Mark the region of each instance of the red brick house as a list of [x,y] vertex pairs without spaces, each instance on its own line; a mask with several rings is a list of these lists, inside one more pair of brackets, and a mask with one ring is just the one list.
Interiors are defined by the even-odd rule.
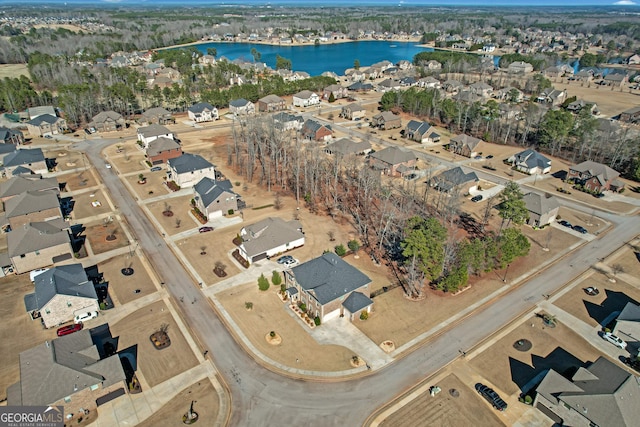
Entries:
[[320,141],[324,141],[328,140],[332,138],[333,132],[329,125],[324,125],[314,120],[308,119],[304,124],[302,130],[304,137],[310,140]]
[[159,164],[166,163],[170,159],[176,158],[182,156],[182,147],[175,140],[164,137],[159,137],[149,143],[147,150],[147,156],[149,161],[153,164]]
[[407,171],[414,169],[417,161],[416,155],[407,150],[398,147],[392,146],[377,152],[370,154],[369,159],[369,163],[374,169],[378,170],[383,174],[396,177],[401,176]]
[[570,167],[567,177],[567,180],[583,186],[586,190],[600,192],[606,190],[617,192],[624,188],[624,183],[618,180],[619,173],[606,165],[591,161],[586,161],[577,165]]

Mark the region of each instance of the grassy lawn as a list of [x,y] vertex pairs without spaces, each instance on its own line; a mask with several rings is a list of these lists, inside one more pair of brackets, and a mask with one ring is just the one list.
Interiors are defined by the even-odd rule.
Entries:
[[[520,392],[521,388],[536,376],[545,370],[551,368],[560,373],[568,372],[582,366],[587,362],[596,360],[600,355],[597,350],[569,328],[560,323],[554,328],[544,327],[542,320],[537,317],[531,317],[479,355],[473,358],[469,363],[478,373],[497,387],[497,391],[512,395]],[[522,339],[529,340],[532,344],[532,348],[525,352],[517,350],[512,346],[515,342]]]
[[[455,374],[450,374],[437,384],[443,390],[433,398],[429,395],[428,391],[422,394],[406,405],[399,409],[384,420],[379,426],[383,427],[426,426],[452,427],[465,426],[490,426],[503,425],[498,412],[494,410],[479,396],[471,386],[464,384]],[[452,396],[448,391],[455,390],[460,394],[456,397]]]
[[95,254],[99,254],[123,247],[128,245],[129,241],[118,221],[112,221],[107,224],[101,223],[97,223],[85,224],[86,229],[83,234],[85,235],[93,253]]
[[[105,281],[109,282],[109,293],[116,304],[125,304],[155,292],[157,289],[148,273],[137,256],[131,258],[128,254],[114,257],[98,265],[99,271],[104,274]],[[134,274],[131,276],[124,276],[120,271],[126,267],[130,267],[134,269]],[[141,290],[138,294],[133,292],[137,289]]]
[[138,183],[139,179],[139,175],[130,175],[123,178],[130,183],[130,188],[134,191],[134,197],[143,200],[169,194],[172,193],[164,183],[166,181],[162,178],[167,175],[160,171],[154,172],[150,172],[149,170],[141,172],[147,181],[143,184]]
[[[191,208],[190,201],[193,197],[191,194],[187,196],[172,197],[159,201],[148,203],[146,206],[162,228],[161,232],[165,232],[168,236],[180,233],[189,229],[199,227],[201,224],[194,219],[189,213]],[[164,216],[162,212],[168,209],[174,214],[171,216]]]
[[[335,345],[320,345],[308,334],[308,330],[288,313],[288,309],[276,294],[279,289],[272,286],[268,291],[260,292],[256,282],[240,286],[217,294],[217,298],[229,313],[238,326],[258,350],[263,354],[278,363],[304,370],[331,371],[338,371],[352,369],[350,362],[353,352],[347,348]],[[273,330],[282,337],[282,342],[278,345],[270,345],[265,337]],[[249,311],[245,309],[245,302],[253,302],[253,309]]]
[[[197,359],[181,332],[163,301],[158,301],[133,313],[114,324],[110,325],[113,338],[118,336],[118,351],[134,346],[137,350],[138,369],[142,374],[147,383],[152,387],[197,365]],[[159,350],[154,347],[149,338],[151,334],[160,328],[163,323],[169,324],[168,334],[172,344],[169,347]]]
[[[75,172],[63,175],[60,175],[56,177],[59,183],[66,183],[66,191],[75,191],[93,187],[97,186],[97,182],[93,174],[90,170],[83,170],[85,171]],[[64,192],[60,195],[64,198]]]
[[[73,197],[75,202],[73,206],[72,216],[77,222],[82,222],[82,219],[111,212],[111,208],[107,202],[107,200],[102,190],[96,189],[97,190],[86,192],[81,194],[77,194]],[[93,206],[91,202],[99,202],[101,206]]]
[[[146,159],[144,153],[137,149],[131,149],[121,156],[110,158],[107,160],[113,163],[117,170],[121,174],[126,174],[134,172],[140,172],[144,173],[148,171],[148,166],[144,162]],[[99,164],[97,167],[101,167]]]

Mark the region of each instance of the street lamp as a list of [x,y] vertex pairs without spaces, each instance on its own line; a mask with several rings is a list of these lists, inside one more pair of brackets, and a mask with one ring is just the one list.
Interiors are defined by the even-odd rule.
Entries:
[[507,276],[508,270],[510,266],[510,264],[508,264],[505,270],[505,272],[503,280],[504,283],[507,283]]

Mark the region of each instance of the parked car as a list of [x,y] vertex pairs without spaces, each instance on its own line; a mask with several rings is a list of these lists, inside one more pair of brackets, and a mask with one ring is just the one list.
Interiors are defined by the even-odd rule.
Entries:
[[562,220],[558,222],[560,225],[570,228],[572,228],[572,224],[569,222],[565,220]]
[[483,159],[482,158],[482,156],[480,155],[476,155],[474,158],[474,159],[479,160]]
[[105,163],[105,167],[108,169],[111,169],[112,166],[108,163]]
[[289,255],[284,255],[286,256],[281,256],[277,261],[278,264],[284,264],[289,261],[294,260],[294,258],[293,257]]
[[491,155],[488,155],[487,154],[486,159],[491,159],[495,156]]
[[582,234],[587,234],[588,232],[584,227],[577,225],[576,225],[572,227],[572,229]]
[[149,169],[151,170],[149,171],[153,172],[162,170],[162,167],[158,166],[155,166]]
[[602,198],[606,195],[605,194],[601,192],[599,193],[594,193],[593,196],[597,198]]
[[483,198],[483,196],[481,195],[477,195],[471,198],[472,203],[473,202],[478,202],[482,200]]
[[203,233],[213,231],[214,229],[213,227],[207,226],[203,226],[205,227],[201,227],[198,229],[199,233]]
[[610,332],[606,332],[602,334],[603,339],[604,339],[617,347],[621,349],[626,349],[627,343],[620,338]]
[[79,331],[83,329],[83,324],[81,323],[77,323],[75,324],[62,327],[57,330],[57,336],[61,337],[62,336],[66,335]]
[[487,386],[480,383],[476,383],[475,387],[478,393],[484,397],[494,408],[500,411],[505,411],[508,405],[494,390]]
[[44,138],[48,139],[52,139],[52,136],[50,135],[45,135]]
[[74,317],[74,322],[77,323],[82,323],[88,320],[94,319],[94,318],[98,317],[99,312],[95,311],[91,311],[89,312],[85,312],[78,314]]
[[283,264],[284,266],[289,267],[293,266],[293,265],[297,264],[298,261],[294,258],[289,258],[291,259],[287,259]]

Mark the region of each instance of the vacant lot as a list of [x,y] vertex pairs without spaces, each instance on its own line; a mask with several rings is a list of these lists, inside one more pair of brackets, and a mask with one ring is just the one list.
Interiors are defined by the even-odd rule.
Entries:
[[[411,402],[393,413],[380,424],[381,427],[429,426],[455,427],[462,426],[492,426],[505,424],[500,418],[499,413],[489,406],[473,389],[473,385],[465,385],[456,375],[452,374],[438,382],[438,386],[443,390],[433,398],[426,392],[417,397]],[[451,395],[450,390],[457,390],[457,396]]]
[[[189,201],[194,197],[191,195],[167,198],[162,201],[157,201],[147,204],[146,206],[162,228],[161,232],[165,232],[168,235],[174,235],[199,226],[201,225],[190,213],[191,206]],[[162,213],[166,211],[171,212],[171,216],[167,216]]]
[[[109,292],[116,305],[120,304],[124,304],[158,291],[140,259],[135,254],[132,258],[127,254],[112,258],[99,264],[99,271],[104,274],[105,281],[109,282]],[[130,267],[134,269],[134,274],[130,276],[125,276],[121,273],[121,269]],[[134,290],[141,290],[136,294]]]
[[[137,350],[137,358],[138,370],[149,385],[152,387],[164,381],[197,365],[197,360],[163,301],[159,301],[140,309],[111,326],[112,337],[118,337],[118,351],[134,346]],[[162,324],[169,324],[168,334],[171,340],[171,346],[158,351],[150,341],[150,335],[159,329]]]
[[97,190],[74,195],[74,202],[72,216],[76,221],[82,221],[82,219],[111,212],[111,208],[102,190],[96,189]]
[[[126,174],[134,172],[148,172],[148,166],[144,163],[146,159],[144,153],[136,149],[135,152],[133,149],[121,156],[108,158],[108,161],[113,163],[115,167],[120,174]],[[101,167],[100,165],[96,165],[97,167]]]
[[6,396],[6,388],[19,380],[19,353],[56,337],[55,329],[44,329],[39,319],[32,320],[24,308],[24,295],[34,292],[34,287],[26,273],[22,275],[11,275],[0,279],[0,319],[1,326],[0,331],[0,341],[2,345],[2,351],[0,351],[0,399]]
[[[75,172],[63,175],[60,175],[56,177],[59,183],[66,183],[66,191],[76,191],[88,188],[94,187],[98,184],[93,174],[90,170],[83,170],[85,171]],[[64,198],[64,192],[60,195]]]
[[194,411],[198,413],[200,423],[204,425],[212,425],[218,414],[219,408],[219,402],[214,387],[208,379],[204,379],[187,387],[178,393],[179,394],[165,404],[150,417],[137,425],[140,427],[170,427],[182,425],[182,417],[189,409],[194,400]]
[[[325,371],[338,371],[352,369],[350,362],[353,352],[345,347],[333,345],[320,345],[308,334],[307,329],[287,312],[288,308],[277,296],[278,289],[272,286],[268,291],[260,292],[256,282],[240,286],[217,294],[216,296],[242,331],[261,353],[278,363],[304,370]],[[281,336],[282,342],[278,345],[268,344],[265,338],[270,331],[274,331]],[[253,302],[253,309],[249,312],[245,307],[245,302]]]
[[83,233],[86,237],[91,249],[94,254],[99,254],[129,245],[129,241],[122,228],[119,221],[112,221],[107,223],[102,222],[100,223],[85,224],[86,229]]
[[162,178],[166,175],[160,171],[156,172],[149,172],[148,170],[140,173],[146,178],[144,185],[139,183],[139,175],[130,175],[124,178],[129,183],[129,187],[133,190],[135,198],[143,200],[168,194],[172,193],[165,184],[165,180]]
[[[600,355],[596,349],[570,329],[559,322],[555,328],[545,327],[540,317],[532,317],[502,338],[482,353],[472,359],[469,363],[480,375],[486,378],[497,387],[498,393],[503,392],[509,395],[519,393],[526,384],[545,370],[551,368],[562,374],[576,369],[589,361],[594,362]],[[532,347],[529,351],[518,351],[512,345],[522,339],[530,340]]]

